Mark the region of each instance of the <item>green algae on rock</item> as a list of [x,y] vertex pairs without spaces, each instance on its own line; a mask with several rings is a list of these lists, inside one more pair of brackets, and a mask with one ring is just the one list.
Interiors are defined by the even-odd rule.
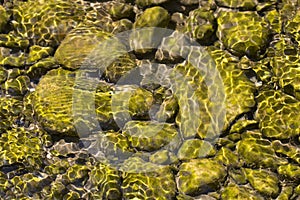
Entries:
[[163,28],[167,26],[169,22],[170,18],[168,11],[163,8],[159,6],[155,6],[147,9],[139,16],[137,18],[134,24],[134,28],[153,27],[161,27]]
[[274,169],[276,169],[278,166],[289,163],[286,159],[279,157],[276,155],[274,149],[270,148],[271,144],[271,142],[265,139],[250,138],[246,138],[244,139],[243,139],[237,143],[237,152],[248,166],[255,166],[260,167],[258,166]]
[[168,144],[175,138],[178,133],[174,125],[165,123],[137,121],[131,121],[126,123],[124,128],[123,130],[123,134],[127,137],[131,147],[141,150],[148,151],[152,151],[157,150]]
[[278,196],[280,190],[279,189],[279,180],[277,176],[273,173],[269,171],[260,169],[261,170],[256,170],[246,168],[244,168],[247,178],[252,186],[254,188],[258,191],[264,195],[275,198],[276,197]]
[[65,38],[62,42],[59,47],[56,51],[54,56],[57,61],[65,67],[69,69],[76,69],[80,68],[84,61],[99,44],[99,42],[109,38],[112,34],[105,32],[100,29],[96,27],[78,27],[70,32]]
[[30,131],[23,128],[18,128],[16,129],[7,130],[6,133],[2,133],[0,143],[1,143],[0,154],[1,159],[0,166],[6,165],[10,165],[18,163],[23,163],[24,167],[28,169],[28,170],[32,170],[36,168],[38,169],[42,166],[45,156],[45,152],[43,148],[45,144],[49,144],[50,139],[48,134],[39,130],[35,131]]
[[180,160],[187,160],[192,159],[205,157],[212,156],[215,154],[215,150],[213,146],[208,142],[204,140],[194,139],[188,139],[190,140],[185,140],[182,144],[177,153],[177,155]]
[[0,6],[0,32],[3,32],[4,29],[6,24],[7,24],[8,20],[9,20],[9,16],[6,11],[4,7],[2,6]]
[[226,170],[224,166],[218,162],[212,159],[193,159],[187,162],[184,162],[180,165],[178,174],[177,175],[177,186],[180,192],[192,196],[196,196],[200,194],[209,192],[217,190],[225,179],[226,175]]
[[120,170],[123,171],[122,176],[123,180],[122,184],[123,196],[126,199],[131,199],[135,198],[142,199],[160,199],[165,200],[175,198],[176,188],[175,178],[170,167],[168,166],[162,166],[147,162],[143,161],[141,158],[136,157],[132,157],[124,163],[124,167]]
[[253,190],[250,188],[244,186],[240,186],[231,184],[231,185],[228,186],[224,188],[221,195],[222,199],[234,199],[241,200],[246,199],[259,200],[263,200],[264,198],[258,194]]
[[12,128],[13,124],[16,123],[17,120],[20,116],[22,111],[22,107],[23,107],[22,101],[13,98],[5,97],[0,97],[0,135],[8,130]]
[[270,31],[268,27],[268,23],[255,12],[249,11],[245,12],[225,11],[220,11],[217,18],[218,24],[218,28],[217,35],[224,44],[234,55],[239,56],[247,55],[249,58],[256,59],[260,58],[265,49],[268,44],[269,39]]
[[259,126],[261,130],[263,135],[270,138],[282,139],[286,139],[300,135],[299,134],[299,130],[300,126],[299,121],[299,101],[293,97],[284,93],[279,90],[268,90],[264,91],[261,91],[257,97],[258,104],[257,109],[256,116],[255,114],[256,119],[260,121]]
[[[84,15],[84,8],[80,1],[58,1],[54,0],[46,1],[43,0],[35,1],[30,0],[25,2],[18,1],[13,10],[13,26],[17,36],[19,36],[22,38],[29,38],[33,44],[44,46],[56,46],[60,43],[67,33],[79,23],[82,19]],[[66,15],[66,13],[72,13],[72,15]]]
[[258,1],[256,0],[216,0],[217,5],[222,7],[237,8],[243,9],[246,10],[252,10],[258,3]]
[[186,24],[182,31],[185,33],[189,33],[187,34],[192,38],[196,39],[201,43],[207,43],[212,40],[216,27],[216,21],[214,17],[213,12],[204,8],[201,8],[194,10],[189,13],[189,17],[186,20]]
[[[90,123],[82,121],[80,117],[74,121],[73,111],[73,98],[75,83],[75,74],[76,73],[59,68],[50,71],[42,78],[37,86],[33,96],[33,107],[38,119],[39,123],[48,131],[55,133],[63,133],[69,135],[76,135],[75,130],[74,123],[78,123],[80,127],[80,123],[86,123],[90,125]],[[111,102],[110,86],[106,83],[102,83],[99,87],[103,90],[98,93],[94,93],[96,96],[94,100],[96,111],[99,121],[108,122],[112,117],[110,110]],[[80,87],[87,88],[83,85],[78,85],[79,89],[77,89],[78,93],[82,95],[93,92],[91,91],[80,90]],[[83,114],[82,108],[76,107],[75,110]],[[87,82],[81,84],[88,84]],[[85,112],[89,112],[87,109]],[[80,98],[79,96],[76,97]]]

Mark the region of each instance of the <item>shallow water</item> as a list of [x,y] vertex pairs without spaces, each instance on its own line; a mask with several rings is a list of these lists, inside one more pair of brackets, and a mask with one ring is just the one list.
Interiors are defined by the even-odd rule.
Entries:
[[299,35],[300,19],[299,2],[292,0],[275,1],[239,0],[209,0],[205,1],[183,0],[126,0],[103,1],[63,0],[37,1],[5,0],[0,8],[0,199],[298,199],[300,194],[300,165],[299,134],[300,130],[299,61]]

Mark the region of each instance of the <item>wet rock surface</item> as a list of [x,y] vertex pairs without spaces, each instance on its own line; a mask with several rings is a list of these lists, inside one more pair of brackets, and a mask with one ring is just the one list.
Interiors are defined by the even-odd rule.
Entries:
[[[300,118],[300,78],[299,49],[300,3],[294,0],[270,1],[252,0],[175,0],[98,1],[78,0],[40,0],[36,1],[6,0],[0,4],[0,199],[167,199],[300,199],[300,153],[299,146]],[[148,31],[139,32],[143,28]]]

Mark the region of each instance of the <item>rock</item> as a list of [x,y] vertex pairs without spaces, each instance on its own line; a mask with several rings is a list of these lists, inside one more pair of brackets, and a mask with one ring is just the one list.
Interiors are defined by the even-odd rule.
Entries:
[[225,187],[221,195],[222,199],[236,199],[240,200],[245,199],[259,200],[263,200],[264,198],[256,193],[255,191],[251,190],[251,189],[244,186],[232,185],[228,185],[230,186]]
[[214,37],[213,34],[215,33],[216,25],[216,21],[214,17],[213,12],[204,8],[200,8],[194,10],[189,13],[189,17],[186,20],[186,24],[182,31],[187,34],[192,38],[197,39],[200,43],[209,44],[210,41],[213,41]]
[[279,174],[280,175],[281,175],[288,178],[288,179],[295,180],[299,180],[300,176],[300,167],[297,165],[293,164],[289,163],[291,164],[280,165],[277,170]]
[[131,121],[127,123],[126,124],[123,130],[124,135],[128,138],[131,147],[141,150],[148,151],[152,151],[157,150],[169,144],[175,137],[178,133],[173,124],[162,123],[147,121]]
[[273,198],[277,197],[279,193],[279,180],[277,176],[273,173],[269,171],[265,170],[256,170],[245,168],[245,172],[247,176],[247,178],[254,189],[255,189],[264,195],[269,196]]
[[124,167],[120,170],[123,171],[122,178],[123,178],[122,187],[123,193],[123,197],[127,199],[131,199],[135,198],[140,199],[156,199],[160,198],[165,200],[175,198],[176,189],[176,185],[174,176],[169,166],[161,166],[143,161],[141,158],[137,158],[132,157],[124,163]]
[[29,53],[28,57],[26,61],[27,64],[31,64],[43,58],[45,58],[49,56],[53,53],[53,48],[49,47],[44,47],[36,45],[29,47]]
[[268,50],[269,65],[270,65],[275,76],[273,78],[283,90],[286,93],[293,96],[299,100],[300,100],[300,83],[299,85],[300,80],[298,77],[300,71],[297,65],[299,61],[300,57],[300,53],[298,49],[298,46],[291,38],[284,35],[275,35],[273,41],[272,41]]
[[187,160],[191,159],[207,157],[208,156],[212,156],[215,154],[215,150],[213,146],[208,142],[204,140],[194,139],[188,139],[190,140],[185,140],[182,144],[177,153],[177,155],[180,160]]
[[218,160],[219,160],[226,166],[231,166],[236,167],[241,165],[239,159],[238,155],[237,155],[229,149],[225,147],[222,147],[217,153],[215,158]]
[[0,135],[13,127],[11,126],[16,123],[19,118],[21,114],[23,105],[21,101],[13,98],[5,97],[1,97],[0,100]]
[[29,131],[22,128],[18,128],[10,130],[6,131],[6,133],[2,133],[0,139],[1,148],[0,152],[1,158],[0,166],[17,164],[18,163],[23,163],[24,168],[31,171],[37,168],[38,169],[41,167],[45,158],[45,153],[44,148],[46,143],[49,143],[50,139],[48,134],[42,131],[38,130]]
[[[49,71],[40,81],[32,97],[33,107],[39,122],[43,127],[46,130],[52,133],[76,136],[75,128],[75,124],[77,124],[77,128],[81,128],[87,130],[95,125],[89,117],[88,120],[83,120],[82,116],[83,108],[85,113],[96,112],[98,117],[99,122],[107,122],[112,119],[111,108],[111,93],[110,95],[111,88],[107,83],[101,82],[100,83],[98,92],[85,90],[90,87],[87,86],[89,79],[81,85],[77,81],[76,86],[83,89],[75,90],[75,72],[68,71],[60,68]],[[82,95],[90,96],[91,92],[95,92],[95,99],[92,100],[95,106],[95,110],[84,109],[85,106],[80,103]],[[79,102],[75,109],[73,106],[74,102],[73,100],[73,95],[78,95],[75,97]],[[76,118],[72,113],[77,113]],[[79,129],[76,131],[82,132],[83,130]],[[89,100],[86,97],[85,101]]]
[[143,7],[149,6],[152,5],[157,5],[168,2],[170,0],[136,0],[135,2],[138,6]]
[[9,16],[6,11],[4,7],[2,6],[0,6],[0,32],[3,32],[6,25],[8,21],[9,17]]
[[217,0],[216,2],[218,6],[225,7],[234,8],[238,8],[246,10],[250,10],[254,8],[258,4],[257,0],[248,0],[244,1],[240,0]]
[[267,140],[263,139],[250,138],[247,138],[243,139],[237,143],[237,151],[238,153],[243,159],[248,166],[266,167],[267,168],[276,169],[278,166],[289,163],[286,159],[279,157],[276,155],[274,149],[270,148],[271,144],[272,143]]
[[256,13],[251,11],[245,12],[220,11],[217,18],[218,26],[217,36],[232,53],[237,56],[241,56],[246,55],[250,58],[254,59],[258,59],[263,53],[268,44],[270,32],[267,22]]
[[180,192],[190,196],[194,196],[216,190],[219,188],[221,183],[225,180],[226,172],[225,167],[217,161],[210,159],[193,159],[188,162],[184,162],[180,165],[178,174],[177,175],[177,186]]
[[167,26],[169,22],[170,18],[168,11],[161,7],[157,6],[146,9],[140,16],[137,17],[135,22],[134,24],[134,28],[153,27],[161,27],[163,28]]
[[[100,29],[96,27],[78,27],[70,32],[65,38],[60,45],[56,51],[54,56],[58,63],[62,64],[65,67],[69,69],[77,69],[81,68],[84,63],[85,59],[87,59],[92,55],[92,51],[97,51],[98,46],[99,46],[101,41],[107,40],[108,38],[112,36],[110,33],[105,32]],[[93,59],[98,59],[96,58],[93,57]]]
[[5,93],[8,94],[12,96],[22,96],[26,94],[27,91],[28,93],[30,86],[30,80],[28,76],[22,75],[14,79],[10,79],[6,81],[3,85],[3,89],[7,92]]
[[260,122],[259,125],[262,133],[265,137],[277,139],[288,139],[292,137],[298,136],[300,130],[299,115],[298,116],[299,101],[293,97],[284,93],[279,90],[264,90],[266,91],[261,91],[257,97],[258,106],[255,118]]

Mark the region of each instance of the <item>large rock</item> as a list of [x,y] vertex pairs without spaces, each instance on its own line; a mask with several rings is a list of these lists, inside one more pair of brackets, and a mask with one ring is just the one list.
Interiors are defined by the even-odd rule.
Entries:
[[255,12],[246,12],[224,11],[220,11],[217,19],[218,23],[218,29],[217,34],[219,38],[230,51],[237,56],[241,56],[246,55],[251,58],[257,59],[261,56],[268,44],[269,37],[270,31],[268,27],[268,23]]
[[218,162],[211,159],[195,159],[188,162],[184,162],[180,165],[178,174],[177,175],[177,186],[180,192],[191,196],[195,196],[212,191],[216,191],[220,186],[225,179],[226,175],[226,170],[224,166]]

